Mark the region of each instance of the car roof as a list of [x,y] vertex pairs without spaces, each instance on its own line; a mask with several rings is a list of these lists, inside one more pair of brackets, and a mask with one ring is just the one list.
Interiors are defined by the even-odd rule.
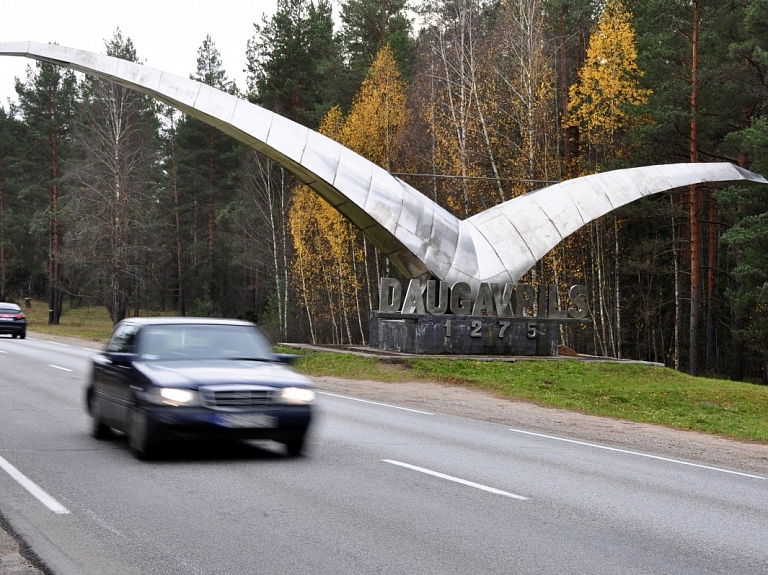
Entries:
[[19,310],[21,309],[20,306],[14,303],[6,302],[0,302],[0,308],[6,308],[10,309]]
[[164,316],[160,317],[133,317],[122,320],[119,324],[126,324],[128,323],[140,326],[153,325],[222,325],[245,326],[254,326],[253,323],[241,320],[222,318],[184,317],[173,317]]

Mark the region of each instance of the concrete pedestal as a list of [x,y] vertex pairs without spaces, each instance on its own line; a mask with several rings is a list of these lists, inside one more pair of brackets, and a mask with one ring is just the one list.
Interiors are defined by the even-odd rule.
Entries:
[[418,354],[505,355],[545,356],[557,355],[560,323],[579,320],[555,319],[527,317],[523,318],[476,317],[448,315],[426,315],[387,313],[372,311],[370,318],[370,344],[372,348],[390,351]]

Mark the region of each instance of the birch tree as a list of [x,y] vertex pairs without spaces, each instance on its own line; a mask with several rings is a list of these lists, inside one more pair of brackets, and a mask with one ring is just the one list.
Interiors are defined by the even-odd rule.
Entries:
[[[146,282],[146,265],[153,248],[156,196],[154,167],[158,164],[157,123],[152,102],[145,95],[104,80],[87,78],[84,85],[78,139],[78,161],[73,164],[68,176],[77,190],[68,197],[67,212],[68,231],[67,235],[66,258],[72,269],[79,269],[91,292],[97,295],[115,323],[126,317],[130,304],[139,305],[139,294]],[[118,29],[106,46],[108,55],[139,62],[133,43]]]
[[[641,71],[637,65],[635,33],[631,23],[631,15],[621,0],[608,0],[590,39],[585,65],[579,72],[578,82],[571,87],[569,97],[569,120],[579,127],[588,154],[581,161],[583,173],[595,173],[612,166],[617,160],[628,156],[627,136],[630,129],[640,121],[635,110],[646,103],[650,91],[640,86]],[[596,325],[595,332],[601,352],[621,357],[621,294],[619,260],[618,216],[613,214],[590,225],[590,244],[592,248],[592,268],[590,276],[595,284],[592,290]]]

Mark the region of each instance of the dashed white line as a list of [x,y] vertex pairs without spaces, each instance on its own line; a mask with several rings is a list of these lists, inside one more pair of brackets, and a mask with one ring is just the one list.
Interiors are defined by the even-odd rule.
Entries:
[[57,514],[68,514],[71,512],[64,507],[57,501],[19,471],[5,459],[0,456],[0,467],[11,477],[42,503],[52,511]]
[[346,396],[336,394],[327,392],[318,391],[317,393],[321,394],[345,399],[387,407],[421,414],[428,415],[434,415],[433,413],[407,408],[397,406],[373,401],[367,400]]
[[644,457],[683,465],[711,470],[756,479],[766,479],[765,477],[709,466],[649,454],[610,447],[564,438],[537,433],[516,429],[510,429],[510,431],[523,434],[545,438],[584,446],[616,452]]
[[64,347],[69,347],[69,345],[64,343],[47,340],[45,340],[46,342],[47,343]]
[[68,372],[73,372],[74,370],[51,364],[49,364],[49,367]]
[[385,459],[381,461],[409,469],[447,480],[475,488],[488,492],[516,499],[521,500],[527,500],[528,498],[523,496],[504,491],[498,489],[448,475],[424,468],[393,460]]

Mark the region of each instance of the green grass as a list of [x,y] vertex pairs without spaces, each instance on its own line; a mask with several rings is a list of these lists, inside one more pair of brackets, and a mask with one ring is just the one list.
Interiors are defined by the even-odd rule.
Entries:
[[416,359],[399,361],[395,364],[374,359],[332,353],[298,352],[301,356],[295,367],[309,375],[390,381],[423,380],[484,389],[504,397],[596,415],[656,424],[736,438],[768,443],[768,387],[724,380],[697,378],[665,368],[619,363],[590,363],[573,360],[557,361],[522,361],[514,362],[437,359]]
[[40,333],[74,337],[101,342],[106,342],[112,329],[112,323],[106,309],[102,306],[90,306],[71,309],[65,305],[59,325],[48,325],[49,309],[47,302],[32,300],[32,308],[24,308],[24,302],[19,302],[28,320],[28,330]]
[[[522,361],[514,362],[437,359],[415,359],[392,362],[340,353],[318,352],[281,347],[279,351],[301,355],[296,368],[310,376],[330,376],[360,380],[367,379],[386,382],[433,381],[487,390],[504,397],[597,415],[656,424],[736,438],[768,443],[768,387],[725,380],[697,378],[665,368],[621,363],[591,363],[572,360],[558,361]],[[76,337],[104,343],[113,327],[104,307],[65,308],[59,326],[48,325],[48,306],[43,302],[34,301],[31,308],[25,308],[29,331]]]

